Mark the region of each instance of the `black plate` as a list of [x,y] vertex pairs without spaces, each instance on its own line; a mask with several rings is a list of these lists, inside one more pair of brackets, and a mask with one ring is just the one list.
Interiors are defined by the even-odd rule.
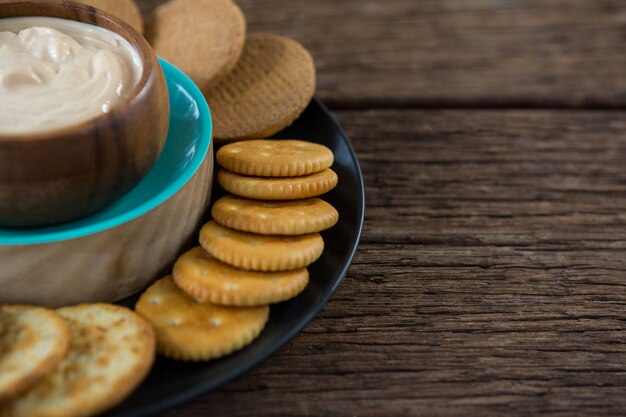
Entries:
[[[299,333],[316,315],[328,301],[344,277],[355,253],[362,229],[364,214],[364,189],[360,167],[351,144],[342,129],[329,112],[318,100],[313,100],[301,117],[289,128],[280,133],[277,137],[305,139],[323,144],[333,150],[335,157],[333,168],[339,176],[338,186],[331,192],[325,195],[324,199],[336,207],[340,214],[339,224],[324,233],[325,249],[320,259],[309,267],[310,283],[304,292],[294,299],[271,307],[270,319],[262,334],[252,344],[238,352],[222,359],[204,363],[190,363],[178,362],[158,357],[151,373],[135,393],[119,406],[107,413],[105,417],[142,417],[158,413],[208,392],[243,374],[269,357]],[[131,305],[134,300],[127,300],[124,304]]]

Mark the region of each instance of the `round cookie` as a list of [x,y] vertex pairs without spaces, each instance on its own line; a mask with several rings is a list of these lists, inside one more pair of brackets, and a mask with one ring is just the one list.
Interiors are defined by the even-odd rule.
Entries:
[[227,306],[260,306],[285,301],[296,296],[306,287],[309,278],[308,271],[304,268],[292,271],[282,272],[255,272],[236,269],[214,258],[200,247],[196,247],[181,256],[174,265],[173,276],[175,283],[182,289],[198,301]]
[[159,352],[174,359],[189,361],[211,360],[231,353],[242,348],[253,341],[261,332],[269,317],[269,306],[244,308],[219,306],[209,303],[198,302],[178,288],[170,276],[156,282],[143,293],[136,305],[136,311],[152,323],[156,331]]
[[331,150],[323,145],[300,140],[248,140],[229,144],[220,148],[216,155],[218,164],[229,171],[243,175],[269,177],[290,177],[307,175],[319,172],[331,167],[334,160],[334,156]]
[[234,67],[242,51],[245,41],[246,25],[244,15],[232,0],[171,0],[157,7],[153,14],[149,39],[157,54],[175,65],[188,75],[202,90],[206,91]]
[[284,236],[272,236],[260,235],[237,231],[223,226],[213,220],[202,227],[200,234],[200,243],[207,252],[223,262],[236,267],[254,271],[284,271],[302,268],[317,260],[322,253],[324,246],[322,236],[318,233],[290,237]]
[[56,311],[68,325],[70,337],[70,347],[66,355],[58,365],[35,385],[21,396],[0,406],[0,417],[20,417],[33,416],[42,417],[63,416],[85,416],[99,414],[120,402],[132,392],[146,376],[152,365],[155,354],[155,342],[154,331],[146,321],[127,308],[106,304],[93,304],[62,308]]
[[321,195],[331,190],[337,185],[338,179],[337,174],[330,169],[306,176],[296,177],[277,178],[271,177],[259,177],[245,176],[221,169],[218,174],[218,179],[219,183],[226,191],[239,196],[255,199],[264,200],[292,200],[313,197]]
[[0,337],[0,403],[17,395],[27,389],[35,383],[61,361],[67,350],[69,343],[68,329],[64,321],[52,310],[32,306],[12,305],[0,306],[0,319],[3,324],[3,333]]
[[232,71],[213,87],[205,92],[206,97],[214,116],[214,136],[218,142],[223,143],[244,139],[265,138],[287,127],[304,111],[314,94],[316,78],[313,60],[309,53],[297,42],[288,38],[270,34],[255,34],[248,37],[240,59]]
[[323,231],[335,225],[339,217],[337,210],[330,204],[318,198],[312,198],[296,200],[278,201],[265,201],[253,200],[231,195],[226,195],[213,204],[212,211],[212,218],[222,225],[236,230],[259,234],[276,235],[299,235]]
[[108,13],[122,20],[130,25],[138,32],[143,35],[144,31],[144,24],[141,12],[136,3],[132,0],[72,0],[74,1],[94,7]]

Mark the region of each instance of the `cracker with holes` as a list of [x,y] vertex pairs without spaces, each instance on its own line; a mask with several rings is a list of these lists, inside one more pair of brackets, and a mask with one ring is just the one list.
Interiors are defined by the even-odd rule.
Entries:
[[156,282],[143,293],[136,305],[136,311],[152,323],[156,331],[159,352],[170,358],[187,361],[203,361],[222,357],[242,348],[254,340],[262,331],[269,317],[269,306],[243,308],[218,306],[212,303],[198,302],[178,287],[170,276]]
[[197,247],[182,255],[177,261],[173,270],[173,277],[176,284],[196,300],[226,306],[260,306],[285,301],[298,295],[307,285],[309,276],[308,271],[304,268],[283,272],[267,272],[263,273],[243,270],[234,268],[214,258],[201,248]]
[[68,330],[64,321],[52,310],[37,307],[16,305],[5,305],[0,307],[0,320],[3,324],[4,331],[0,337],[0,402],[16,395],[29,388],[61,361],[67,350],[69,341]]
[[323,251],[324,245],[323,239],[319,233],[314,233],[296,236],[274,236],[260,235],[242,232],[227,228],[212,220],[202,227],[200,235],[200,243],[205,250],[219,260],[235,267],[255,271],[286,271],[305,267],[317,260]]
[[336,209],[328,203],[318,198],[313,198],[297,200],[277,201],[265,201],[253,200],[231,195],[227,195],[216,201],[212,208],[212,218],[222,225],[236,230],[267,235],[298,235],[319,232],[334,226],[338,222],[339,215]]
[[123,400],[139,385],[151,368],[155,354],[155,336],[151,326],[142,318],[127,308],[106,304],[93,304],[57,309],[58,315],[63,318],[69,330],[70,345],[65,357],[49,372],[32,387],[20,396],[0,405],[0,416],[4,417],[85,416],[98,414],[110,408]]
[[243,197],[262,200],[292,200],[319,196],[334,189],[338,181],[337,175],[333,170],[329,169],[309,175],[296,177],[287,177],[283,178],[247,176],[234,173],[224,169],[221,169],[218,174],[218,181],[221,186],[230,193]]
[[334,160],[334,156],[331,150],[325,146],[311,142],[299,140],[266,140],[260,139],[231,143],[220,148],[216,155],[218,164],[229,171],[243,175],[267,177],[290,177],[307,175],[316,173],[331,167]]

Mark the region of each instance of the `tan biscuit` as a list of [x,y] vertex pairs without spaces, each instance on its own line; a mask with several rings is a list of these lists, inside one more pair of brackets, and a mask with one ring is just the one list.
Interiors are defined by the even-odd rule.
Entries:
[[138,33],[143,34],[144,30],[144,24],[142,15],[136,3],[132,0],[72,0],[74,1],[94,7],[110,14],[124,21],[134,28]]
[[4,332],[0,338],[0,403],[12,397],[29,388],[61,361],[67,350],[69,342],[68,330],[64,321],[52,310],[30,306],[12,305],[0,306],[0,319],[3,324]]
[[72,416],[88,416],[98,414],[110,408],[120,402],[132,392],[146,376],[153,363],[155,350],[155,338],[153,329],[146,321],[127,308],[106,304],[94,304],[63,308],[56,311],[68,323],[70,338],[70,347],[64,359],[49,373],[34,386],[16,399],[0,406],[0,416],[22,417],[31,416],[43,417]]
[[232,0],[172,0],[157,7],[153,15],[150,32],[148,37],[157,54],[172,63],[192,78],[201,90],[205,91],[222,78],[234,67],[242,51],[245,41],[246,23],[242,12]]
[[278,178],[245,176],[221,169],[218,174],[218,180],[220,185],[227,191],[238,196],[262,200],[292,200],[313,197],[321,195],[333,189],[337,184],[338,178],[335,172],[330,169],[317,173],[305,176],[297,177]]
[[197,302],[178,287],[169,276],[156,282],[143,293],[136,305],[136,311],[151,322],[156,330],[159,352],[166,356],[179,360],[192,361],[210,360],[224,356],[242,348],[253,341],[261,332],[269,317],[269,306],[244,308],[219,306],[209,303]]
[[305,288],[308,282],[308,271],[304,268],[292,271],[282,272],[254,272],[237,269],[218,260],[210,255],[201,247],[197,247],[182,255],[177,261],[173,270],[173,277],[176,284],[187,293],[199,301],[228,306],[260,306],[285,301],[296,296]]
[[284,271],[298,269],[306,266],[317,260],[323,251],[324,243],[320,234],[316,233],[289,237],[260,235],[237,231],[220,225],[216,221],[211,221],[202,228],[200,235],[200,243],[206,251],[223,262],[236,267],[254,271]]
[[217,141],[222,143],[245,139],[268,137],[290,125],[305,109],[313,96],[315,89],[315,70],[313,61],[309,53],[296,41],[276,35],[266,34],[255,34],[248,37],[241,57],[234,69],[212,88],[205,93],[214,117],[214,135]]
[[323,231],[335,225],[339,216],[337,210],[330,204],[318,198],[313,198],[297,200],[277,201],[266,201],[252,200],[232,195],[227,195],[216,201],[212,208],[212,218],[224,226],[237,230],[253,233],[271,235],[298,235]]
[[248,140],[229,144],[220,148],[216,155],[218,164],[229,171],[243,175],[267,177],[290,177],[308,175],[330,168],[334,160],[334,156],[331,150],[324,145],[298,140]]

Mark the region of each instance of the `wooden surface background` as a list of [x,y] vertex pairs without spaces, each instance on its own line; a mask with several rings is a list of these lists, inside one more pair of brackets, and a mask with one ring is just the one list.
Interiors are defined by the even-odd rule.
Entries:
[[[366,224],[360,249],[346,279],[323,312],[295,340],[257,368],[219,390],[163,415],[167,417],[232,416],[527,416],[626,416],[626,110],[626,2],[615,0],[239,0],[249,21],[249,32],[270,31],[295,37],[311,50],[319,71],[318,95],[329,104],[351,138],[363,167],[367,196]],[[160,0],[140,0],[143,11],[147,14]]]

